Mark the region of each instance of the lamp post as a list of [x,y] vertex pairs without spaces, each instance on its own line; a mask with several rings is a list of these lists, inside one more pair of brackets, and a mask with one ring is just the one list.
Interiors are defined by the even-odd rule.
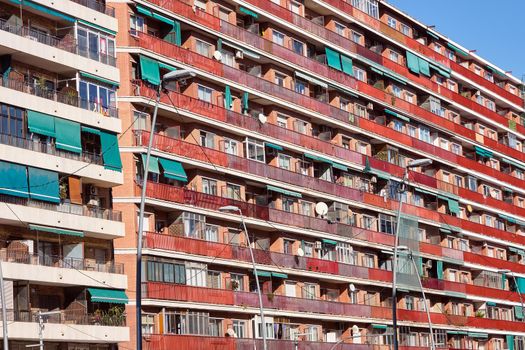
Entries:
[[266,326],[264,314],[262,296],[258,275],[251,243],[242,213],[241,209],[236,206],[231,205],[227,206],[219,207],[219,211],[224,212],[237,212],[239,213],[244,230],[247,243],[249,250],[256,282],[257,291],[259,302],[259,307],[261,322],[261,329],[263,341],[263,350],[267,350],[267,345]]
[[188,70],[178,70],[167,73],[163,76],[158,87],[156,101],[153,115],[151,123],[150,134],[144,167],[144,174],[142,184],[139,214],[137,249],[136,270],[136,350],[142,350],[142,315],[141,313],[142,283],[141,279],[142,275],[142,253],[143,227],[145,204],[146,189],[149,170],[149,164],[152,146],[155,135],[155,127],[160,99],[162,90],[170,83],[196,76],[196,73]]
[[430,336],[430,349],[434,350],[436,349],[434,340],[432,323],[430,313],[429,306],[427,303],[426,295],[424,291],[421,279],[419,273],[418,269],[413,256],[413,252],[407,247],[403,246],[399,246],[398,249],[400,251],[404,251],[408,252],[408,256],[412,263],[412,265],[416,273],[421,292],[424,300],[425,310],[426,311],[429,328]]
[[[518,285],[517,282],[516,278],[514,274],[511,270],[507,269],[500,269],[496,272],[506,275],[510,275],[513,280],[515,286],[519,296],[520,300],[521,307],[522,309],[522,313],[525,312],[524,305],[523,297]],[[525,322],[525,316],[522,320],[522,322]]]
[[[393,275],[392,286],[392,311],[393,333],[393,350],[398,350],[397,319],[397,258],[399,238],[399,233],[403,201],[402,195],[400,199],[397,214],[394,242],[394,252],[392,266]],[[432,159],[422,158],[424,159],[412,160],[405,168],[401,187],[398,192],[402,194],[406,191],[406,185],[408,181],[408,169],[432,164]]]

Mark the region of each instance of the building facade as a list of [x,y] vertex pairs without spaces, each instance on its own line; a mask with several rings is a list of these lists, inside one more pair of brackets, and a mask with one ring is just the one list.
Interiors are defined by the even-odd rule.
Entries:
[[[163,75],[176,69],[192,69],[198,76],[178,82],[176,89],[162,92],[148,177],[142,271],[142,328],[144,349],[245,349],[262,348],[262,329],[266,330],[270,349],[330,349],[339,341],[338,349],[389,349],[392,339],[392,302],[397,303],[400,346],[405,349],[430,347],[430,333],[424,308],[430,309],[436,347],[446,349],[524,349],[525,326],[520,291],[525,289],[525,162],[523,105],[520,80],[384,2],[372,0],[138,0],[112,3],[118,19],[117,53],[121,79],[118,97],[122,130],[133,129],[119,138],[125,183],[113,190],[113,206],[123,214],[127,234],[115,242],[116,261],[126,265],[129,298],[134,298],[138,203],[157,87]],[[402,201],[400,239],[406,248],[400,261],[397,299],[392,301],[392,259],[398,209]],[[255,281],[246,236],[252,244],[263,293],[266,325],[261,325]],[[126,313],[131,335],[136,331],[134,304],[127,305]],[[411,160],[431,158],[432,165],[406,169]],[[243,212],[225,212],[223,206],[236,206]],[[122,348],[136,348],[134,337]],[[418,274],[427,300],[422,297]],[[407,186],[401,183],[407,170]]]
[[9,349],[24,349],[39,342],[41,333],[45,349],[69,350],[116,349],[118,343],[130,340],[125,318],[127,280],[122,263],[116,263],[113,254],[113,239],[126,235],[121,213],[112,209],[112,188],[124,183],[117,136],[122,131],[116,103],[116,92],[120,79],[115,50],[117,24],[114,9],[93,1],[4,0],[0,2],[0,253],[4,285]]

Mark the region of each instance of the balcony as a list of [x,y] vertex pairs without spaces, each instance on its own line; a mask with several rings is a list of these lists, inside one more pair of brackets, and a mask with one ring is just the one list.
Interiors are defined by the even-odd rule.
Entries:
[[118,118],[118,111],[116,107],[108,106],[104,106],[101,104],[86,100],[77,95],[67,94],[62,93],[56,90],[42,89],[35,88],[34,86],[26,83],[25,82],[12,79],[6,79],[0,75],[0,87],[3,87],[42,98],[52,101],[87,110],[101,114],[102,116],[106,116],[114,118]]
[[[169,300],[198,303],[237,306],[259,308],[259,302],[257,293],[208,288],[157,282],[148,282],[143,285],[145,299]],[[304,313],[311,317],[311,313],[359,317],[365,319],[371,319],[391,320],[391,309],[387,307],[362,305],[347,303],[273,295],[272,297],[263,296],[263,308]],[[449,316],[443,312],[431,312],[432,324],[464,326],[486,329],[487,318],[469,317],[453,315]],[[415,311],[400,309],[397,315],[400,321],[427,324],[427,317],[425,311]],[[521,330],[525,331],[525,323],[518,321],[491,320],[491,327],[504,330],[514,331]]]
[[[16,26],[9,23],[5,19],[0,19],[0,30],[6,32],[37,42],[41,44],[55,48],[99,62],[116,68],[116,57],[99,52],[95,56],[85,48],[78,45],[71,32],[63,37],[54,36],[40,31],[36,31],[26,26]],[[92,58],[96,56],[96,59]]]
[[[276,252],[254,249],[254,257],[257,263],[270,266],[274,265],[282,268],[316,272],[377,281],[382,282],[391,282],[392,278],[391,272],[386,270],[370,268],[338,262],[305,257],[300,257]],[[206,256],[213,256],[219,259],[241,261],[247,263],[251,263],[248,247],[243,247],[177,236],[159,234],[148,232],[144,240],[144,249],[150,249],[183,252],[190,254]],[[492,288],[426,277],[422,279],[423,287],[430,289],[475,295],[486,298],[503,299],[519,302],[519,294],[515,292]],[[370,231],[378,236],[370,235],[366,238],[356,235],[356,239],[360,239],[370,242],[377,242],[382,236],[390,239],[385,243],[393,246],[393,237],[388,235]],[[446,249],[439,246],[434,246],[441,249]],[[429,245],[424,243],[420,244]]]
[[[107,315],[99,313],[94,313],[90,314],[77,311],[67,310],[59,310],[59,313],[44,317],[46,318],[45,324],[62,324],[85,325],[101,326],[120,327],[126,327],[126,317],[124,314],[114,315]],[[7,311],[8,321],[38,323],[39,321],[38,314],[39,310],[23,311],[8,309]],[[44,312],[49,310],[40,310]]]
[[109,6],[104,2],[95,0],[70,0],[76,3],[94,10],[112,17],[115,17],[115,10],[113,7]]
[[[374,134],[385,136],[378,132],[378,124],[368,120],[358,118],[343,110],[275,84],[269,81],[252,75],[246,72],[232,68],[221,63],[180,47],[158,38],[139,32],[138,38],[133,37],[134,45],[160,53],[170,58],[176,57],[177,60],[256,90],[262,91],[285,101],[313,111],[346,123],[350,123]],[[474,131],[434,114],[423,108],[400,99],[392,99],[392,95],[384,91],[371,86],[361,81],[356,81],[358,90],[409,112],[410,115],[415,115],[441,128],[445,127],[463,136],[468,137],[477,142],[476,135]],[[504,180],[513,185],[523,187],[522,181],[509,175],[503,174],[487,166],[481,165],[464,157],[459,157],[459,165],[479,171],[493,177],[499,177],[504,176]],[[428,152],[438,151],[448,159],[458,157],[457,155],[403,134],[398,133],[397,139],[403,139],[402,143],[417,149],[421,147]],[[519,159],[525,161],[525,155],[505,145],[496,143],[496,149],[515,156]],[[396,132],[383,126],[384,129],[388,129],[390,137],[395,136]],[[337,70],[338,75],[343,75]]]

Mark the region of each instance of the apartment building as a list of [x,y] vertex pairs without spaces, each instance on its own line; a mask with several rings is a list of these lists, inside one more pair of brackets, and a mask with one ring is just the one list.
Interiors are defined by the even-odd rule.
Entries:
[[117,23],[114,9],[94,1],[2,0],[0,4],[0,259],[4,283],[9,349],[23,349],[39,343],[41,333],[45,349],[77,350],[100,349],[116,349],[119,343],[130,340],[125,317],[127,279],[123,264],[115,262],[113,251],[113,239],[125,236],[122,214],[112,208],[112,188],[124,182],[117,135],[123,131],[116,106],[116,92],[120,79],[115,50]]
[[[430,333],[424,309],[429,307],[437,349],[522,349],[525,345],[525,327],[520,291],[525,289],[525,162],[523,104],[520,81],[503,70],[384,2],[373,0],[140,0],[111,3],[118,19],[117,60],[121,76],[118,100],[123,129],[132,128],[119,139],[125,183],[113,190],[113,206],[125,215],[126,236],[115,241],[115,260],[126,265],[129,298],[134,298],[138,207],[157,88],[164,74],[177,69],[192,69],[197,77],[177,82],[177,88],[161,94],[147,184],[142,273],[142,341],[144,349],[261,349],[263,328],[268,338],[269,349],[331,349],[338,341],[337,349],[388,349],[392,340],[392,303],[397,303],[400,346],[404,349],[429,348]],[[392,300],[392,260],[399,202],[403,201],[401,235],[412,251],[414,265],[400,265],[398,300]],[[247,237],[254,253],[263,292],[265,325],[261,320]],[[408,184],[399,191],[409,161],[430,158],[433,164],[408,170]],[[135,305],[127,305],[126,314],[131,334],[135,334]],[[427,301],[413,278],[419,273]],[[236,206],[242,211],[225,212],[223,206]],[[123,348],[137,348],[133,337]]]

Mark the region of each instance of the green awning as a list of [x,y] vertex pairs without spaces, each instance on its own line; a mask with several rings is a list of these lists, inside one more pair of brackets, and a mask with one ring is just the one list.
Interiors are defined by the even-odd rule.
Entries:
[[458,201],[450,198],[448,200],[448,205],[450,213],[453,214],[459,215],[460,214],[460,210]]
[[128,297],[123,290],[104,289],[98,288],[87,288],[88,292],[90,293],[92,302],[106,303],[119,304],[128,304]]
[[29,196],[28,179],[26,166],[21,165],[7,162],[3,161],[0,161],[0,194],[2,194],[24,198],[28,198]]
[[107,79],[94,75],[84,72],[80,72],[80,76],[97,81],[104,84],[110,85],[114,87],[118,87],[119,86],[119,82],[114,81]]
[[122,164],[120,156],[119,148],[118,143],[118,139],[116,134],[110,133],[105,131],[101,131],[100,135],[102,156],[105,168],[121,172],[122,170]]
[[515,167],[519,168],[523,170],[525,170],[525,166],[516,162],[516,161],[509,159],[505,158],[501,158],[501,161],[504,163],[512,165]]
[[430,65],[429,62],[419,57],[418,56],[419,64],[419,69],[420,73],[429,77],[431,77],[430,69]]
[[387,72],[384,72],[384,76],[385,76],[401,84],[406,85],[407,83],[407,81],[399,76],[398,75]]
[[32,167],[28,167],[29,191],[29,195],[31,199],[39,200],[49,202],[56,203],[60,203],[59,184],[59,180],[58,173],[51,171]]
[[271,277],[272,275],[273,274],[269,271],[259,270],[257,270],[257,276],[262,277]]
[[180,47],[182,39],[181,34],[181,29],[180,22],[173,20],[172,26],[173,26],[172,30],[162,38],[166,41],[176,45]]
[[153,18],[157,20],[167,24],[171,26],[173,26],[174,22],[174,20],[166,17],[157,13],[153,13]]
[[437,270],[437,278],[439,279],[443,279],[443,261],[439,261],[441,260],[437,261],[436,260]]
[[258,14],[253,11],[250,10],[242,6],[240,6],[239,11],[256,19],[258,18]]
[[467,335],[468,333],[464,331],[455,331],[447,330],[446,333],[452,335]]
[[80,123],[59,118],[55,118],[56,148],[66,150],[72,152],[82,154],[81,135],[81,130]]
[[153,12],[151,10],[139,5],[137,5],[136,8],[137,8],[137,12],[144,15],[149,17],[153,17]]
[[469,54],[461,49],[450,43],[447,43],[447,46],[458,54],[463,55],[461,56],[468,57],[469,55]]
[[435,34],[430,31],[426,30],[428,31],[426,31],[428,35],[437,40],[439,40],[439,37]]
[[515,280],[517,290],[521,293],[524,293],[525,291],[525,278],[521,277],[516,277]]
[[388,173],[377,169],[371,168],[369,172],[374,175],[378,178],[385,180],[389,180],[391,179],[391,175]]
[[69,22],[75,22],[75,18],[50,8],[33,2],[29,0],[10,0],[11,2],[21,6],[24,7],[29,7],[46,14]]
[[55,132],[55,117],[47,114],[34,111],[30,110],[27,110],[27,118],[28,130],[32,133],[50,137],[55,137],[56,133]]
[[100,135],[101,133],[99,129],[94,128],[87,126],[81,126],[81,132],[84,132],[93,134],[101,136]]
[[489,306],[496,306],[496,303],[494,302],[486,302],[486,305]]
[[520,306],[514,306],[514,314],[516,319],[518,319],[523,320],[524,316],[523,312],[523,308]]
[[249,109],[249,94],[248,92],[244,92],[242,96],[241,104],[243,113],[244,112],[247,112]]
[[333,168],[334,168],[344,171],[348,171],[348,167],[342,164],[335,162],[333,162]]
[[408,69],[412,72],[416,74],[418,74],[420,73],[419,66],[419,57],[408,51],[407,50],[406,55]]
[[488,339],[488,334],[484,333],[468,332],[468,337],[482,339]]
[[305,158],[315,161],[322,162],[329,164],[329,165],[333,165],[333,162],[330,160],[323,157],[316,156],[306,153],[304,155]]
[[224,104],[226,109],[230,110],[232,106],[233,101],[232,99],[231,90],[229,86],[227,84],[225,88],[224,100]]
[[353,76],[353,65],[352,58],[349,57],[343,54],[341,54],[341,59],[342,71],[347,74]]
[[384,75],[384,72],[383,71],[372,66],[373,67],[370,67],[371,70],[376,73],[380,75]]
[[288,278],[288,275],[283,273],[272,272],[271,275],[273,277],[285,279]]
[[387,325],[377,324],[373,324],[371,325],[373,329],[379,329],[386,330],[388,328]]
[[176,161],[163,158],[159,158],[159,161],[162,168],[164,177],[175,180],[183,182],[188,182],[187,175],[181,163]]
[[283,147],[280,146],[272,143],[266,142],[265,145],[266,147],[274,149],[278,151],[283,151]]
[[58,234],[61,235],[66,235],[80,237],[84,237],[84,233],[81,231],[71,230],[65,229],[46,226],[31,224],[29,224],[30,231],[31,230],[45,232]]
[[513,193],[513,190],[507,187],[502,187],[502,189],[504,192]]
[[506,335],[507,350],[514,350],[515,348],[515,336],[513,335]]
[[[159,163],[159,158],[150,155],[149,164],[148,168],[150,173],[160,174]],[[142,164],[144,170],[145,170],[146,158],[146,154],[141,154]]]
[[499,217],[504,220],[508,221],[508,222],[513,224],[517,223],[517,220],[513,218],[503,214],[498,214]]
[[270,191],[280,193],[285,195],[294,197],[298,198],[302,198],[302,194],[297,192],[286,190],[279,187],[274,186],[270,185],[267,185],[266,187],[268,191]]
[[140,55],[140,59],[141,79],[153,85],[159,85],[161,81],[159,68],[159,63],[156,61],[147,57]]
[[157,63],[159,64],[159,69],[165,69],[170,71],[174,71],[178,69],[175,67],[162,62]]
[[520,255],[523,256],[525,256],[525,250],[523,250],[518,248],[512,247],[508,247],[509,251]]
[[337,70],[342,71],[340,53],[326,46],[325,50],[327,63],[329,67],[331,67]]
[[416,192],[418,192],[434,196],[437,196],[437,194],[427,190],[419,188],[415,187],[417,188],[414,188]]
[[485,157],[490,158],[493,156],[493,152],[489,150],[487,150],[481,147],[475,145],[474,147],[475,151],[476,154],[482,157]]
[[337,245],[337,241],[328,239],[322,239],[322,243],[329,245]]
[[452,231],[447,229],[441,228],[440,227],[439,231],[446,234],[452,234]]
[[395,112],[388,109],[384,109],[384,112],[387,114],[397,118],[404,121],[409,122],[410,122],[410,118],[407,117],[403,115],[401,115]]
[[117,32],[103,27],[97,24],[92,23],[81,19],[78,19],[78,23],[80,23],[84,25],[95,29],[105,33],[108,34],[115,36],[117,33]]
[[303,79],[315,85],[317,85],[326,89],[328,88],[328,84],[310,75],[295,71],[295,76],[301,79]]

